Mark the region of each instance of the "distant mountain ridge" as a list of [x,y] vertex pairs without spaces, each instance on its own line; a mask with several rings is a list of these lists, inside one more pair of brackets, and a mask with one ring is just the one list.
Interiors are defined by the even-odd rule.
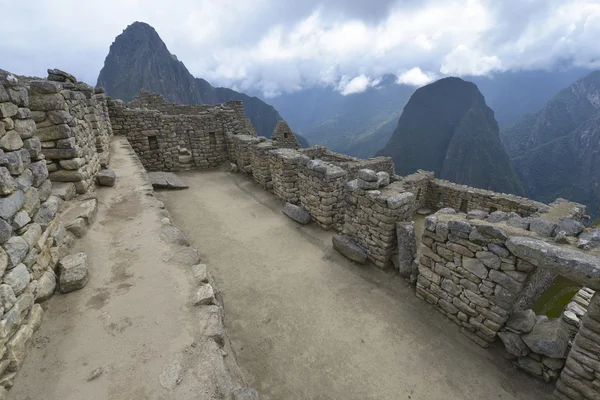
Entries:
[[[168,102],[183,104],[211,104],[222,103],[232,100],[243,100],[246,117],[250,119],[258,135],[270,137],[278,120],[282,119],[277,110],[256,97],[252,97],[226,88],[214,87],[205,80],[193,77],[184,64],[171,53],[154,28],[144,22],[133,22],[113,41],[96,85],[104,87],[108,95],[129,102],[137,95],[142,88],[162,94]],[[299,137],[300,142],[307,146],[306,139]]]
[[474,83],[451,77],[442,79],[415,91],[406,105],[393,134],[386,146],[377,155],[393,157],[396,167],[396,172],[401,175],[407,175],[421,169],[435,172],[436,176],[458,183],[500,192],[524,195],[525,190],[510,165],[509,158],[500,140],[498,124],[494,117],[494,113],[487,105],[483,96]]
[[515,170],[527,188],[531,197],[537,200],[548,202],[559,196],[588,205],[589,214],[598,215],[600,203],[600,71],[595,71],[557,93],[540,111],[525,115],[514,124],[501,132],[501,138],[511,158]]

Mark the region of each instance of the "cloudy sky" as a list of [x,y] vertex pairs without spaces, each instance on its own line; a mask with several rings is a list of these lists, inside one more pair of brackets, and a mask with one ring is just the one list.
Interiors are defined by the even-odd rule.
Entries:
[[571,64],[593,68],[600,68],[600,0],[301,0],[51,0],[29,0],[26,6],[15,6],[14,0],[0,0],[0,10],[9,10],[0,23],[0,68],[24,75],[45,76],[45,68],[61,68],[94,85],[112,40],[132,21],[144,21],[155,27],[169,49],[183,61],[193,75],[204,78],[213,84],[243,90],[260,91],[267,97],[316,85],[330,85],[345,94],[359,92],[378,83],[381,76],[388,73],[398,74],[400,83],[423,85],[438,77],[448,75],[484,75],[505,70],[551,68],[558,64]]

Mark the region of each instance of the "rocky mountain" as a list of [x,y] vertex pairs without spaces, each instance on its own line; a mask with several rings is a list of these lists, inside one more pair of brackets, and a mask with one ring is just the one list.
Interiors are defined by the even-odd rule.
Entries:
[[401,175],[411,174],[419,169],[433,171],[438,177],[459,183],[500,192],[522,195],[526,192],[510,165],[509,159],[500,140],[498,124],[494,117],[494,113],[487,105],[483,96],[475,84],[458,78],[445,78],[419,89],[413,94],[405,107],[394,132],[388,143],[377,155],[392,156],[396,165],[396,172]]
[[526,187],[531,197],[543,201],[551,201],[557,197],[563,197],[588,205],[588,211],[593,215],[597,215],[600,202],[600,70],[591,73],[555,95],[542,109],[535,113],[525,115],[514,124],[502,131],[501,138],[511,158],[515,170]]
[[396,125],[404,106],[415,89],[411,86],[395,84],[397,79],[394,75],[386,75],[376,87],[370,87],[363,92],[344,96],[331,87],[317,87],[294,93],[281,95],[270,100],[294,130],[299,132],[311,142],[327,146],[331,150],[363,158],[371,157],[387,143]]
[[259,135],[270,137],[277,122],[281,117],[275,109],[258,98],[246,95],[227,88],[214,87],[206,80],[194,77],[177,57],[171,53],[154,28],[145,23],[135,22],[127,27],[113,42],[97,81],[97,86],[102,86],[110,96],[129,102],[143,88],[163,95],[169,102],[183,104],[208,104],[221,103],[233,100],[243,100],[246,115],[252,122]]

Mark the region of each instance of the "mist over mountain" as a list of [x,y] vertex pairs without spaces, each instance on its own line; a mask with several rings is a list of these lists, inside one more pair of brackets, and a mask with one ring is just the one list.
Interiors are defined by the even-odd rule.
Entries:
[[501,138],[511,158],[515,170],[527,188],[531,197],[543,201],[551,201],[557,197],[563,197],[586,204],[591,215],[598,215],[600,202],[600,71],[595,71],[560,91],[539,111],[525,115],[512,125],[501,132]]
[[[127,27],[113,42],[97,81],[97,86],[104,87],[108,95],[129,102],[137,95],[142,88],[162,94],[168,102],[183,104],[209,104],[222,103],[232,100],[243,100],[245,112],[259,135],[270,137],[277,122],[281,117],[275,109],[258,98],[246,95],[227,88],[214,87],[204,79],[193,77],[183,63],[171,53],[154,28],[145,23],[135,22]],[[299,138],[306,146],[306,140]]]
[[410,98],[391,138],[385,147],[376,154],[393,157],[396,167],[396,172],[401,175],[411,174],[420,169],[432,171],[440,178],[467,185],[500,192],[524,195],[525,191],[510,165],[509,158],[500,140],[498,124],[494,117],[494,113],[487,105],[483,96],[474,83],[465,81],[459,78],[445,78],[417,90]]
[[[269,99],[294,130],[304,135],[313,144],[326,145],[332,150],[364,158],[370,157],[385,146],[392,134],[404,107],[416,89],[413,85],[397,84],[398,77],[394,75],[385,75],[377,85],[368,87],[364,92],[342,95],[334,86],[324,87],[314,87],[291,93],[285,93]],[[504,72],[488,76],[468,76],[463,78],[476,84],[484,96],[488,106],[494,110],[496,119],[501,128],[511,125],[524,114],[538,110],[558,91],[588,73],[589,70],[578,68],[564,68],[550,71],[545,70]]]

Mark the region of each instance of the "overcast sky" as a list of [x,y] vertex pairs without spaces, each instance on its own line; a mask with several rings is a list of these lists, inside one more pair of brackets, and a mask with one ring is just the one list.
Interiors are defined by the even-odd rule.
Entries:
[[446,75],[483,75],[505,70],[547,68],[566,63],[593,68],[600,68],[600,0],[402,0],[169,0],[29,0],[26,6],[15,4],[16,0],[0,0],[3,17],[0,23],[0,68],[24,75],[46,76],[46,68],[62,68],[94,86],[111,42],[132,21],[145,21],[154,27],[170,49],[188,68],[193,75],[204,78],[214,85],[233,87],[240,90],[260,90],[267,97],[315,85],[331,85],[344,94],[356,93],[378,83],[378,78],[387,73],[397,74],[401,83],[423,85],[438,77]]

